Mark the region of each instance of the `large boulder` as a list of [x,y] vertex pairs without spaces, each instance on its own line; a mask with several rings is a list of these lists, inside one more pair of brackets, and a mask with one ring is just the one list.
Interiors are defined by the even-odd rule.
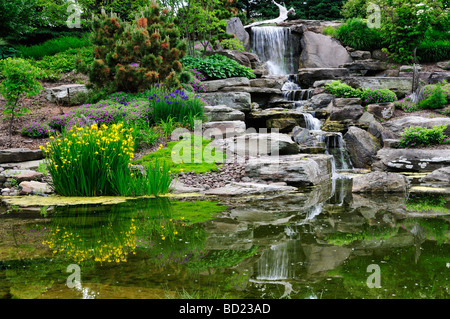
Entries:
[[382,146],[376,142],[376,138],[366,131],[355,126],[351,126],[348,130],[344,137],[346,143],[347,149],[354,167],[357,168],[362,168],[369,169],[372,163],[377,152]]
[[315,33],[310,31],[303,32],[303,37],[301,41],[302,51],[300,58],[301,62],[300,63],[303,68],[338,68],[339,66],[353,61],[345,48],[340,43],[340,42],[333,38],[319,33]]
[[246,125],[244,121],[219,121],[215,122],[209,122],[203,123],[203,129],[204,131],[203,136],[208,139],[211,138],[227,138],[236,136],[244,134],[246,130]]
[[387,63],[378,60],[372,59],[368,59],[366,60],[359,60],[341,65],[340,67],[349,69],[349,71],[354,72],[358,72],[362,74],[363,75],[367,75],[380,72],[386,70],[388,67]]
[[267,76],[262,78],[256,79],[251,79],[250,82],[250,86],[254,87],[267,88],[282,89],[287,80],[287,76]]
[[248,78],[244,77],[234,77],[232,78],[222,79],[206,81],[203,81],[202,84],[207,91],[210,92],[214,92],[218,91],[223,88],[238,86],[250,86],[250,81]]
[[212,122],[219,121],[244,121],[245,119],[245,115],[243,112],[239,111],[227,106],[223,105],[219,105],[215,106],[205,106],[204,109],[204,113],[208,121]]
[[379,103],[377,104],[371,104],[367,105],[367,112],[368,112],[374,115],[379,119],[384,120],[389,120],[394,114],[395,108],[395,104],[393,103]]
[[298,80],[299,84],[303,87],[308,87],[308,88],[313,86],[314,82],[318,81],[327,80],[337,80],[341,78],[349,76],[349,70],[345,68],[300,68],[298,75]]
[[0,163],[14,163],[30,161],[38,160],[43,159],[43,154],[42,150],[33,150],[26,148],[13,148],[9,149],[6,149],[0,150]]
[[337,99],[334,99],[332,103],[330,103],[326,110],[330,115],[330,121],[337,121],[350,120],[354,121],[359,119],[363,114],[364,110],[361,104],[361,99],[353,98],[341,98]]
[[398,98],[402,98],[411,93],[412,87],[412,78],[406,77],[375,77],[371,76],[359,77],[349,77],[341,79],[341,81],[355,88],[383,89],[388,89],[392,91],[396,94]]
[[227,138],[217,142],[227,153],[227,159],[234,158],[234,156],[241,157],[249,156],[252,157],[268,155],[280,155],[299,154],[299,147],[297,143],[295,143],[289,135],[280,133],[246,133],[239,136]]
[[71,104],[71,100],[75,98],[78,94],[83,93],[89,92],[85,85],[81,84],[69,84],[67,85],[63,85],[56,87],[46,89],[46,94],[47,92],[46,98],[50,101],[59,104]]
[[14,179],[19,183],[25,181],[30,181],[39,179],[43,177],[43,173],[34,171],[32,170],[13,170],[15,169],[10,170],[8,169],[0,173],[0,175],[6,177],[4,178],[9,178]]
[[199,95],[205,100],[206,104],[212,106],[221,105],[225,105],[239,111],[246,112],[250,111],[251,107],[251,97],[250,93],[242,92],[214,92],[210,93],[203,93]]
[[450,166],[450,149],[405,149],[383,148],[376,153],[376,160],[373,165],[376,169],[388,171],[413,172],[430,172],[440,168]]
[[387,128],[386,128],[377,120],[373,114],[368,112],[364,112],[362,116],[358,119],[358,123],[363,125],[367,127],[367,131],[374,136],[379,139],[380,139],[380,143],[383,144],[385,140],[391,140],[396,139],[396,135]]
[[[422,71],[424,72],[419,72],[419,78],[426,84],[436,84],[445,81],[449,81],[450,79],[450,72],[448,71],[430,71],[426,72]],[[408,77],[412,78],[413,74],[412,72],[399,72],[399,76],[404,77]]]
[[305,127],[305,115],[300,111],[295,109],[273,108],[263,110],[259,109],[253,110],[249,115],[249,121],[253,127],[257,127],[273,129],[279,129],[280,133],[289,132],[297,125]]
[[450,118],[446,117],[432,117],[434,118],[419,116],[404,116],[406,117],[395,118],[383,123],[383,126],[391,130],[398,137],[400,137],[400,133],[402,133],[405,128],[421,126],[420,127],[432,128],[434,126],[443,125],[447,125],[447,129],[445,130],[445,134],[450,137]]
[[327,107],[335,98],[334,95],[325,93],[321,93],[321,94],[314,95],[308,102],[308,106],[309,105],[314,109],[318,109]]
[[422,182],[429,183],[450,184],[450,166],[446,166],[448,167],[443,167],[439,169],[435,170],[426,176],[421,179]]
[[19,184],[19,185],[21,189],[21,194],[48,194],[53,193],[53,191],[51,187],[46,183],[34,181],[24,181]]
[[232,18],[227,21],[226,33],[233,35],[235,35],[237,39],[241,40],[240,41],[243,45],[245,50],[249,50],[250,48],[250,36],[248,32],[245,29],[241,21],[238,17],[234,17]]
[[331,155],[319,154],[315,155],[307,154],[296,154],[298,155],[276,156],[265,156],[250,158],[246,165],[246,175],[252,179],[270,182],[285,182],[289,185],[296,186],[308,186],[317,185],[331,179]]
[[395,173],[385,172],[374,172],[362,175],[358,175],[353,178],[352,192],[357,193],[406,193],[408,186],[408,179],[403,175]]

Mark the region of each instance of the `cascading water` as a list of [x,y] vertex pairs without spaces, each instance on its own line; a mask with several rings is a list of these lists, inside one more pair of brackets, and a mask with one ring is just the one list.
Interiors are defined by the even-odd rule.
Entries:
[[353,168],[351,161],[345,147],[345,142],[343,138],[341,133],[336,133],[330,134],[324,138],[324,140],[328,154],[333,155],[334,159],[336,163],[336,169],[341,170],[348,170]]
[[321,124],[320,120],[314,117],[313,114],[309,113],[304,113],[303,115],[305,120],[306,128],[307,129],[311,131],[318,131],[322,132],[321,129]]
[[268,26],[263,27],[254,27],[251,29],[252,37],[252,48],[262,61],[267,63],[268,69],[270,75],[280,75],[293,74],[297,72],[295,68],[295,58],[294,51],[290,48],[292,48],[293,37],[290,28]]
[[[290,28],[274,26],[267,26],[263,27],[255,27],[251,28],[252,46],[253,51],[258,55],[261,60],[267,64],[269,75],[288,75],[288,79],[282,87],[283,101],[292,102],[294,108],[303,112],[305,103],[313,96],[314,92],[313,88],[303,89],[298,85],[297,71],[298,61],[295,57],[301,55],[296,51],[296,47],[300,47],[297,42],[298,40],[291,32]],[[304,116],[307,129],[315,134],[319,142],[324,142],[327,154],[333,155],[332,165],[333,175],[333,179],[340,177],[337,171],[342,170],[347,170],[352,168],[351,163],[348,158],[342,134],[338,133],[327,134],[321,130],[321,121],[315,117],[313,113],[304,112]]]

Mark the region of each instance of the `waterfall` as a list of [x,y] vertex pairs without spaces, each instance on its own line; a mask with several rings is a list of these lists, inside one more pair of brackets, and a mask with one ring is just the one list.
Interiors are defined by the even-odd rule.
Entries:
[[311,131],[321,131],[321,124],[320,120],[314,117],[313,114],[309,113],[305,113],[303,114],[305,121],[306,125],[306,129],[310,130]]
[[301,109],[307,100],[311,98],[314,92],[314,89],[303,89],[299,86],[298,81],[298,75],[294,74],[288,74],[288,80],[286,81],[281,89],[282,91],[283,99],[286,101],[292,102],[295,109]]
[[257,54],[262,61],[267,63],[268,69],[270,75],[279,75],[294,74],[297,70],[294,69],[295,62],[294,57],[294,53],[292,49],[292,37],[290,28],[267,26],[263,27],[254,27],[251,29],[252,37],[252,51]]
[[345,142],[343,139],[342,134],[338,132],[339,133],[334,133],[323,138],[323,140],[325,143],[328,155],[329,154],[334,156],[336,169],[341,170],[346,170],[353,169],[353,167],[345,147]]
[[315,132],[317,138],[319,142],[323,142],[325,145],[326,153],[333,156],[331,164],[332,164],[332,178],[341,178],[337,172],[340,170],[346,170],[353,169],[353,167],[347,151],[346,149],[345,142],[341,133],[340,132],[330,133],[325,132],[321,130],[321,121],[314,116],[314,113],[303,113],[306,128],[310,131]]

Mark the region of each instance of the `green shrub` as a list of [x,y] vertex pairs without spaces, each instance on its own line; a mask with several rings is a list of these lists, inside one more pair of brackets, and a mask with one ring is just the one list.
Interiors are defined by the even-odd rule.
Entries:
[[388,89],[363,89],[361,95],[361,97],[363,105],[373,104],[378,103],[382,103],[393,102],[397,101],[397,97],[395,93],[392,91]]
[[219,54],[214,55],[209,57],[200,57],[188,56],[184,57],[181,61],[186,68],[200,72],[205,76],[206,80],[222,79],[226,78],[235,77],[240,77],[255,78],[253,71],[249,68],[242,65],[237,62]]
[[135,144],[135,149],[138,150],[146,146],[153,146],[159,140],[161,136],[161,132],[155,127],[151,127],[148,122],[141,119],[139,120],[133,120],[124,122],[125,127],[132,129],[131,133],[133,137]]
[[448,84],[445,88],[449,87],[448,92],[440,83],[435,85],[429,85],[424,88],[424,99],[419,102],[419,107],[423,109],[441,109],[445,107],[448,101],[447,101],[450,96],[450,87]]
[[38,45],[30,46],[29,47],[22,45],[15,47],[20,51],[22,58],[30,58],[39,60],[47,56],[51,56],[56,54],[62,52],[66,51],[70,49],[83,48],[81,47],[91,46],[90,39],[86,36],[80,38],[72,36],[65,36],[50,40]]
[[421,62],[437,62],[445,60],[450,59],[450,40],[436,40],[428,39],[423,41],[418,45],[417,50],[417,55],[420,59]]
[[410,97],[406,97],[403,99],[395,102],[395,108],[403,110],[405,112],[413,112],[418,111],[422,109],[418,104],[413,102]]
[[360,98],[361,96],[361,91],[357,89],[352,88],[352,87],[345,83],[343,83],[339,80],[336,80],[326,84],[325,87],[326,91],[331,94],[339,98]]
[[430,129],[425,127],[413,127],[407,128],[400,134],[402,138],[401,139],[397,146],[399,148],[411,148],[423,146],[427,146],[441,144],[449,142],[449,139],[444,133],[448,125],[440,125],[438,126],[434,126]]
[[79,72],[84,71],[83,66],[89,65],[94,61],[93,52],[93,48],[90,46],[76,49],[69,49],[64,52],[58,53],[52,56],[46,56],[42,59],[37,61],[30,61],[34,66],[38,67],[44,71],[43,78],[46,79],[53,76],[68,72],[75,71]]
[[337,37],[337,28],[336,28],[332,26],[329,26],[325,27],[322,31],[322,32],[325,36],[326,35],[333,37]]
[[152,163],[157,160],[161,162],[167,162],[170,164],[172,172],[188,172],[193,171],[196,173],[206,173],[212,171],[216,171],[220,168],[220,163],[224,162],[227,155],[215,147],[210,145],[211,141],[202,138],[202,136],[190,135],[179,141],[168,142],[166,149],[161,146],[158,151],[146,155],[135,161],[138,164],[146,165],[146,163]]
[[345,46],[349,46],[357,50],[372,50],[379,49],[383,47],[383,39],[380,31],[376,29],[368,27],[366,22],[361,19],[356,18],[348,19],[345,24],[340,26],[336,31],[336,38]]
[[376,103],[380,103],[393,102],[397,100],[396,94],[390,90],[386,89],[357,89],[353,88],[347,84],[338,80],[325,84],[325,88],[327,92],[339,98],[362,98],[362,104],[364,105]]
[[230,50],[235,50],[239,52],[243,52],[245,51],[244,46],[243,46],[241,41],[237,38],[232,38],[228,39],[225,39],[220,42],[221,46],[225,49]]

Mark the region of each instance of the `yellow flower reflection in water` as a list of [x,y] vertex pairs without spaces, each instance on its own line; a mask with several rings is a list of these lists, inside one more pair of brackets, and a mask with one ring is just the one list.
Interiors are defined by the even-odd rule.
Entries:
[[[54,227],[49,233],[49,237],[41,243],[47,246],[55,254],[64,255],[69,258],[75,263],[79,263],[90,260],[102,263],[116,263],[127,262],[128,254],[135,254],[136,244],[136,230],[135,221],[132,217],[131,223],[125,223],[127,227],[116,227],[117,223],[110,222],[97,229],[80,227],[74,227],[74,225],[58,226]],[[117,221],[119,223],[124,221]]]

